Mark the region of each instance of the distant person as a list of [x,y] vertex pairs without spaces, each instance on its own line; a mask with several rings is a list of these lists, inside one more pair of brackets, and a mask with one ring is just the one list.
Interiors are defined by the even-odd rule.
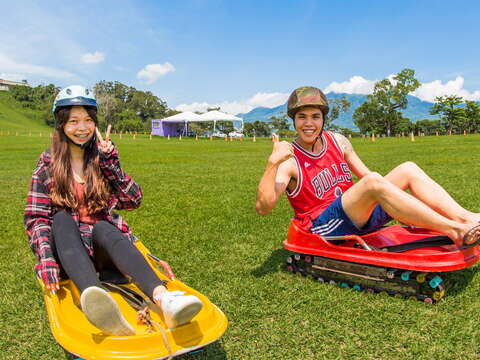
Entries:
[[45,287],[53,293],[59,289],[59,278],[69,277],[81,293],[81,308],[90,322],[106,333],[116,335],[133,335],[134,330],[123,317],[116,303],[109,293],[103,289],[96,271],[109,270],[118,270],[124,275],[132,278],[142,291],[161,307],[168,327],[174,327],[187,322],[200,311],[202,304],[197,297],[167,290],[167,282],[159,279],[134,244],[135,239],[126,223],[113,209],[134,209],[139,207],[142,197],[141,188],[121,168],[117,150],[109,138],[109,126],[104,140],[97,127],[97,103],[92,92],[81,86],[69,86],[60,91],[54,103],[55,130],[50,149],[42,153],[34,171],[25,209],[25,223],[31,247],[39,262],[35,268],[38,277],[43,280]]
[[[458,246],[474,244],[480,237],[480,214],[471,212],[462,207],[438,184],[413,162],[407,162],[398,166],[385,176],[369,170],[355,152],[349,140],[340,134],[323,130],[324,120],[329,110],[327,98],[319,88],[306,86],[294,90],[288,100],[288,116],[292,118],[298,135],[294,142],[280,141],[278,135],[272,134],[273,150],[268,159],[266,168],[257,189],[256,211],[261,214],[268,214],[276,205],[282,193],[285,193],[295,213],[295,217],[306,231],[324,236],[338,236],[350,234],[360,235],[378,230],[393,218],[403,223],[435,230],[448,235]],[[352,173],[360,180],[354,184]],[[410,190],[410,194],[404,190]]]

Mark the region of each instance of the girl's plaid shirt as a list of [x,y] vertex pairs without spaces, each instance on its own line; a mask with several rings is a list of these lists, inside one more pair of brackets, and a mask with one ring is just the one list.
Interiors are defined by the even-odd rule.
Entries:
[[[54,214],[60,210],[51,201],[49,195],[52,184],[49,168],[51,156],[49,151],[45,151],[41,155],[33,174],[24,215],[24,223],[31,247],[39,262],[35,267],[35,272],[43,281],[45,285],[59,282],[59,267],[54,257],[51,244],[52,238],[51,227]],[[142,195],[140,186],[122,170],[118,156],[118,152],[115,148],[110,154],[104,154],[100,152],[100,167],[103,174],[110,184],[113,191],[107,208],[102,213],[103,219],[113,224],[133,242],[137,239],[131,232],[128,225],[121,216],[113,212],[113,208],[131,210],[140,206]],[[93,257],[92,236],[93,226],[79,222],[79,212],[73,209],[67,209],[77,224],[79,228],[83,242],[89,254]]]

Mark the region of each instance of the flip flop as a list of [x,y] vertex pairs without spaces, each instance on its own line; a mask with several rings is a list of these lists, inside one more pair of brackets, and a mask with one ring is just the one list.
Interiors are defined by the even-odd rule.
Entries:
[[480,225],[477,225],[473,227],[464,235],[463,240],[463,247],[471,247],[479,245],[480,239]]

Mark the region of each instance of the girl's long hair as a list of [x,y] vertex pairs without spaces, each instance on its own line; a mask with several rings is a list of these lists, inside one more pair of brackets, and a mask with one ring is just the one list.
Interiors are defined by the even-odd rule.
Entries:
[[[63,208],[78,209],[79,204],[74,187],[69,144],[63,128],[69,118],[71,106],[67,107],[63,107],[56,111],[56,128],[52,140],[51,150],[52,160],[50,164],[50,169],[52,176],[52,186],[50,192],[50,197],[54,205]],[[111,189],[107,181],[102,174],[99,164],[99,154],[96,141],[91,146],[87,146],[84,151],[84,162],[83,167],[85,180],[84,189],[84,195],[88,213],[93,214],[98,212],[107,207],[110,197]],[[97,123],[97,115],[95,107],[83,106],[96,125]]]

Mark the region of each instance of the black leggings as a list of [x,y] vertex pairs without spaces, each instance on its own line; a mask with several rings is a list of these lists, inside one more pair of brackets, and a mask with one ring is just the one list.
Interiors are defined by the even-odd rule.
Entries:
[[123,275],[131,278],[147,296],[152,297],[154,288],[164,284],[153,271],[139,251],[120,230],[107,221],[99,221],[94,225],[92,237],[94,252],[94,259],[90,257],[82,241],[79,229],[71,215],[64,211],[60,211],[54,215],[52,228],[54,244],[54,253],[66,275],[70,278],[81,292],[91,286],[101,286],[97,271],[112,270],[119,270]]

